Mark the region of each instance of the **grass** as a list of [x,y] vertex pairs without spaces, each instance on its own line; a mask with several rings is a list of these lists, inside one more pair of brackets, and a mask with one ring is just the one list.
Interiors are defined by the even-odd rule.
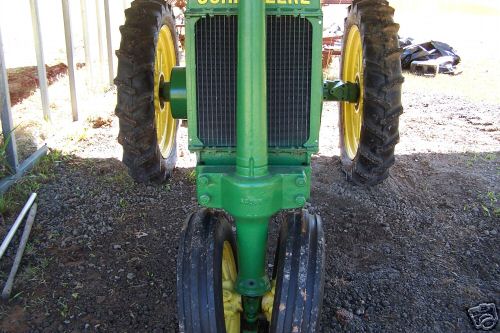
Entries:
[[25,202],[31,193],[36,192],[39,190],[42,184],[54,178],[55,174],[55,166],[63,161],[66,157],[62,155],[60,151],[54,150],[42,158],[35,167],[22,178],[15,183],[4,195],[0,195],[0,212],[4,217],[9,216],[17,212]]
[[25,269],[24,274],[23,272],[22,280],[29,281],[31,282],[43,280],[45,273],[44,269],[47,268],[41,265],[28,265]]
[[472,156],[471,157],[467,159],[467,165],[470,169],[471,168],[475,165],[475,163],[479,161],[486,162],[491,162],[496,161],[498,157],[496,152],[485,153],[481,153],[471,152]]
[[12,171],[7,160],[7,147],[9,143],[11,138],[10,135],[5,139],[3,134],[0,134],[0,179],[3,178],[12,174]]
[[[479,194],[477,197],[477,201],[474,206],[478,207],[484,217],[496,217],[496,218],[500,217],[500,194],[493,191],[487,191],[489,192]],[[464,210],[468,210],[469,206],[465,205]]]
[[197,179],[196,169],[193,169],[187,176],[188,181],[192,183],[192,184],[196,184],[196,177]]
[[61,297],[60,297],[57,302],[59,306],[60,314],[62,318],[66,318],[67,317],[69,312],[69,308],[67,303],[65,299]]
[[120,170],[115,173],[109,175],[105,175],[102,179],[103,183],[104,183],[110,186],[117,185],[119,185],[123,187],[128,188],[133,187],[134,183],[132,179],[125,170]]
[[485,202],[486,200],[486,211],[488,212],[488,216],[500,217],[500,207],[499,203],[500,199],[500,194],[496,193],[493,191],[489,191],[486,195]]
[[128,206],[128,203],[126,199],[122,198],[120,198],[119,201],[119,206],[122,208],[124,208]]

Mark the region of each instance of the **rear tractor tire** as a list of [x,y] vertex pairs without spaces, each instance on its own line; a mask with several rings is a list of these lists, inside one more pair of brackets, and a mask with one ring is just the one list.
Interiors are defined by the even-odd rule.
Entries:
[[402,75],[400,57],[401,50],[399,46],[398,35],[399,25],[393,22],[394,9],[389,6],[386,0],[354,0],[348,11],[348,16],[345,21],[341,67],[341,80],[359,83],[360,95],[358,103],[340,102],[339,114],[340,144],[342,166],[349,180],[358,185],[376,185],[388,177],[390,167],[395,163],[394,150],[399,140],[399,117],[403,112],[401,101],[401,89],[404,79]]
[[119,119],[120,130],[118,140],[123,147],[123,162],[128,167],[129,173],[136,182],[153,182],[162,183],[170,176],[175,166],[177,156],[176,137],[178,122],[172,116],[169,102],[162,99],[160,93],[160,83],[169,82],[172,68],[178,64],[178,44],[174,18],[170,6],[163,0],[137,0],[125,11],[126,19],[125,24],[120,28],[122,36],[120,48],[117,52],[118,62],[118,72],[115,81],[117,88],[117,104],[115,112]]

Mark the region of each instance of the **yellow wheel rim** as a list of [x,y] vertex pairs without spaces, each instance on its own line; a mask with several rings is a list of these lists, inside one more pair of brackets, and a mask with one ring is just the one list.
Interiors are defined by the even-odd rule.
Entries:
[[172,35],[168,26],[163,26],[159,33],[155,58],[154,77],[154,97],[155,119],[155,123],[159,148],[161,153],[164,158],[168,157],[174,147],[176,130],[176,122],[172,116],[170,103],[164,102],[160,99],[160,84],[163,82],[169,82],[172,68],[175,67],[177,62],[174,41]]
[[270,291],[264,295],[261,305],[262,306],[262,310],[265,315],[268,322],[271,322],[272,318],[273,307],[275,294],[276,286],[276,280],[272,280],[272,287]]
[[342,117],[343,135],[344,147],[348,157],[353,160],[357,153],[359,145],[361,133],[363,114],[364,86],[363,82],[363,53],[360,32],[357,26],[352,26],[349,31],[344,51],[343,57],[342,80],[345,82],[354,82],[358,83],[360,90],[359,99],[357,103],[342,102]]
[[222,280],[224,315],[225,321],[226,333],[240,333],[240,316],[243,310],[241,303],[241,296],[235,291],[234,287],[237,276],[237,270],[233,252],[230,242],[224,242],[222,258]]

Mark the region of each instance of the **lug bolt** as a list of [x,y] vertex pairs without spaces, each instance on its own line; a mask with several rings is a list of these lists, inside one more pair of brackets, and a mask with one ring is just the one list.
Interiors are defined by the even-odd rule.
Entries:
[[199,184],[202,185],[208,185],[209,181],[208,177],[204,176],[200,176],[199,179]]
[[203,194],[205,195],[201,195],[199,199],[201,205],[205,205],[209,204],[211,199],[209,195]]
[[306,202],[306,198],[302,195],[298,195],[295,199],[296,203],[301,206],[304,206]]
[[297,177],[296,181],[296,185],[299,187],[304,187],[306,185],[306,181],[304,177],[302,176],[298,176],[300,177]]

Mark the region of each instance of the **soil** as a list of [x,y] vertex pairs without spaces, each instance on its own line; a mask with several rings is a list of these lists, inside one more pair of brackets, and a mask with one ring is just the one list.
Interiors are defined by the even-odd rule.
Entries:
[[[321,332],[475,332],[466,313],[467,308],[486,302],[500,303],[500,219],[499,215],[500,174],[500,105],[473,102],[455,96],[404,92],[405,113],[401,118],[401,142],[397,149],[397,161],[385,183],[371,188],[357,187],[348,183],[341,170],[338,156],[337,107],[335,103],[324,104],[321,152],[313,157],[314,174],[311,199],[306,209],[322,216],[327,241],[326,282]],[[110,108],[81,141],[74,142],[73,152],[54,163],[54,176],[42,183],[39,191],[37,218],[10,301],[0,306],[0,332],[177,332],[175,264],[179,231],[188,214],[197,209],[192,173],[195,159],[186,149],[186,127],[180,129],[179,165],[168,184],[160,186],[134,184],[119,160],[120,148],[116,141],[118,122]],[[5,281],[13,259],[15,246],[11,247],[0,263],[1,280]],[[275,241],[279,218],[272,221],[270,241]],[[10,216],[1,228],[3,234],[15,217]]]
[[[10,68],[7,70],[8,76],[9,89],[11,104],[16,105],[35,92],[39,85],[37,67],[33,66],[28,67]],[[68,70],[67,66],[62,63],[52,66],[46,66],[47,82],[49,85],[53,83],[61,76],[67,74]]]

